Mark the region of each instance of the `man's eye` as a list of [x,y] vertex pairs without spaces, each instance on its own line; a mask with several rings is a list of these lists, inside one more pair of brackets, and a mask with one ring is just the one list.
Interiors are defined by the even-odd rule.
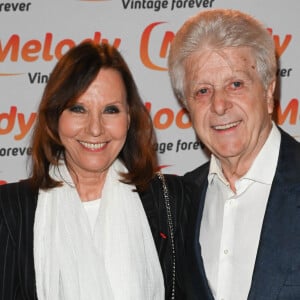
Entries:
[[83,106],[79,105],[74,105],[72,106],[68,109],[72,112],[78,113],[82,113],[86,111],[85,110]]
[[199,89],[197,93],[199,94],[203,94],[202,95],[207,93],[208,92],[208,88],[202,88],[200,89]]
[[104,112],[104,113],[109,114],[115,114],[120,112],[119,108],[117,106],[113,105],[105,107]]
[[232,83],[232,87],[235,89],[242,87],[243,83],[239,81],[236,81]]
[[207,96],[211,94],[212,92],[212,88],[208,87],[202,87],[200,88],[196,91],[195,98],[200,97]]

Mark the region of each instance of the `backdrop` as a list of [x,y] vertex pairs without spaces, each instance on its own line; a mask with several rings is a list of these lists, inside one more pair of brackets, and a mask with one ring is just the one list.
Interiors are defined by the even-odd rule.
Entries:
[[28,173],[28,158],[30,154],[29,139],[36,116],[36,110],[49,75],[57,60],[69,49],[83,40],[91,39],[97,42],[107,41],[117,46],[130,66],[144,101],[152,116],[158,139],[157,149],[161,165],[166,173],[182,174],[208,160],[196,138],[186,114],[177,103],[172,93],[166,67],[166,59],[171,41],[175,33],[185,20],[199,11],[214,8],[231,8],[243,10],[261,20],[273,36],[280,59],[280,68],[277,73],[281,83],[278,99],[277,118],[278,124],[296,138],[300,140],[299,101],[300,37],[299,22],[300,0],[283,1],[279,0],[117,0],[58,0],[11,1],[0,1],[0,160],[0,183],[11,182],[27,177]]

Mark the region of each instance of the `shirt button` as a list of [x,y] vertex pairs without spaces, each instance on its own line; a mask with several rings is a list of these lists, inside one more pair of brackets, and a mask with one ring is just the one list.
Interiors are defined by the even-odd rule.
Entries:
[[[228,254],[229,253],[228,249],[225,249],[224,252],[224,254]],[[222,300],[222,299],[221,298],[221,300]]]

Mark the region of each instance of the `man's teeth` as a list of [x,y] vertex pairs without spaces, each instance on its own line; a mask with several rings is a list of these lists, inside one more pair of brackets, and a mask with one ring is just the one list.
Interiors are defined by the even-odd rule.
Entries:
[[219,130],[223,130],[231,128],[237,126],[240,122],[238,121],[236,122],[227,124],[214,126],[215,129]]
[[105,144],[106,143],[94,143],[80,142],[83,146],[89,149],[94,150],[102,148]]

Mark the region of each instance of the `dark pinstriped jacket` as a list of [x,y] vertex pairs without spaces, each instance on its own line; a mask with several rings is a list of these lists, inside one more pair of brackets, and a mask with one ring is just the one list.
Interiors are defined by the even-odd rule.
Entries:
[[[33,254],[33,233],[34,217],[36,208],[38,191],[30,188],[27,180],[0,186],[0,300],[32,300],[37,299],[35,284],[35,278]],[[164,276],[166,291],[166,299],[171,299],[172,279],[172,250],[169,235],[163,194],[160,180],[156,178],[151,184],[150,188],[145,192],[140,194],[141,199],[148,218],[159,256]],[[170,201],[173,217],[175,239],[176,259],[176,299],[185,299],[183,292],[183,281],[181,267],[183,252],[183,230],[176,222],[186,214],[182,208],[183,202],[183,190],[180,177],[169,175],[167,179]]]

